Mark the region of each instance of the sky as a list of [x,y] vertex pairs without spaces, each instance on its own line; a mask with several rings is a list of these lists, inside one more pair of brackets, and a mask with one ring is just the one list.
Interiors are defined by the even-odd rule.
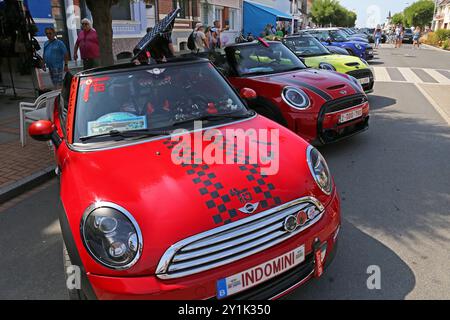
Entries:
[[390,9],[392,15],[399,12],[403,11],[404,8],[415,2],[414,0],[339,0],[342,6],[346,7],[347,9],[356,11],[358,18],[356,22],[356,27],[374,27],[378,24],[384,23],[389,12]]

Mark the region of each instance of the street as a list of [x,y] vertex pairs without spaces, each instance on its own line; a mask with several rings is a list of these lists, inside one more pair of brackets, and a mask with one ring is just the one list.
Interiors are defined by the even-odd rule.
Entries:
[[[450,230],[450,53],[423,48],[414,51],[409,44],[398,50],[384,44],[372,64],[376,79],[374,93],[369,94],[370,108],[370,127],[367,132],[334,144],[319,148],[328,162],[341,197],[342,219],[339,248],[334,262],[321,278],[312,280],[285,298],[292,299],[450,299],[449,246]],[[58,181],[54,180],[0,206],[0,270],[0,299],[67,299],[63,270],[62,245],[57,210],[61,210],[58,193]],[[369,290],[366,283],[369,276],[367,268],[374,265],[381,270],[381,288]]]

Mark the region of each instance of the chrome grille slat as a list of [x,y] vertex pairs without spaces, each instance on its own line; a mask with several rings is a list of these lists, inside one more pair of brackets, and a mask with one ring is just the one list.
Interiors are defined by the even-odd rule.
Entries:
[[209,255],[205,258],[196,259],[195,262],[190,261],[182,263],[172,263],[168,271],[171,272],[175,272],[181,269],[188,269],[193,267],[194,263],[198,265],[202,265],[207,263],[237,255],[241,253],[252,249],[256,247],[264,244],[281,236],[286,233],[282,231],[278,231],[270,234],[264,237],[262,237],[256,242],[250,242],[246,244],[238,246],[237,249],[234,248],[211,255]]
[[[187,238],[176,243],[165,252],[158,265],[156,272],[157,277],[164,279],[169,279],[187,276],[212,269],[244,258],[274,246],[292,237],[313,225],[322,218],[324,209],[323,205],[313,197],[304,197],[240,220]],[[317,211],[317,216],[312,220],[308,220],[306,224],[289,233],[284,230],[284,221],[286,217],[313,206]]]
[[[240,228],[237,232],[233,229],[203,239],[185,247],[183,247],[182,252],[196,250],[200,248],[207,247],[208,245],[207,241],[222,242],[226,240],[239,237],[250,232],[253,232],[260,229],[265,227],[265,225],[269,225],[281,219],[279,214],[275,213],[267,217],[264,217],[255,221],[251,223],[247,226]],[[294,211],[303,209],[306,205],[299,208],[300,209],[294,208],[287,209],[285,214],[283,213],[284,217],[289,215]],[[260,225],[260,226],[255,229],[255,225]],[[232,234],[232,237],[229,235]]]
[[282,225],[279,223],[282,221],[277,221],[267,229],[263,229],[255,233],[250,234],[250,235],[238,238],[232,241],[216,244],[218,245],[208,247],[205,249],[197,250],[193,252],[185,253],[183,254],[184,250],[180,250],[180,254],[176,255],[172,261],[175,262],[179,262],[203,256],[208,254],[212,251],[215,251],[217,248],[217,251],[224,250],[235,246],[261,237],[265,234],[272,232],[278,229],[281,229]]

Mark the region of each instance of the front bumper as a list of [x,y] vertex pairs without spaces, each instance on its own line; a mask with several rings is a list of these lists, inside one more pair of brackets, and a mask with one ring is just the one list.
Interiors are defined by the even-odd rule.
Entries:
[[[365,95],[356,95],[354,96],[346,97],[326,103],[322,107],[319,114],[318,125],[318,139],[321,144],[327,144],[332,143],[365,131],[368,129],[369,123],[369,104]],[[362,115],[359,117],[343,123],[340,123],[340,118],[342,114],[353,111],[358,109],[362,109]]]
[[374,53],[373,48],[369,47],[365,50],[363,57],[364,55],[363,59],[367,60],[365,61],[373,60],[374,58]]
[[[334,255],[336,238],[340,224],[340,202],[336,191],[334,191],[332,200],[325,208],[325,212],[322,218],[314,225],[295,236],[265,251],[227,265],[198,274],[181,278],[166,280],[162,280],[153,275],[135,278],[115,277],[88,274],[89,281],[98,299],[157,299],[161,300],[216,299],[216,286],[217,280],[243,271],[284,254],[304,243],[305,246],[305,261],[298,266],[289,270],[275,278],[269,280],[230,297],[230,299],[269,299],[278,298],[304,283],[312,277],[311,270],[315,270],[311,261],[313,242],[318,237],[322,243],[327,241],[327,249],[325,257],[325,265],[330,263]],[[298,272],[293,275],[294,269]]]
[[369,93],[373,91],[374,83],[374,77],[373,73],[370,68],[367,68],[363,69],[353,70],[345,73],[356,78],[357,79],[369,78],[369,83],[362,84],[363,90],[367,93]]

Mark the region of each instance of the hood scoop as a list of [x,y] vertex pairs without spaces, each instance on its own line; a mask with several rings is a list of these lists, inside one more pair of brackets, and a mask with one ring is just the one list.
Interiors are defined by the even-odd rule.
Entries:
[[342,84],[338,85],[325,88],[328,90],[337,90],[342,88],[345,87],[345,84]]
[[346,66],[359,66],[359,63],[357,62],[348,62],[350,63],[345,63]]

